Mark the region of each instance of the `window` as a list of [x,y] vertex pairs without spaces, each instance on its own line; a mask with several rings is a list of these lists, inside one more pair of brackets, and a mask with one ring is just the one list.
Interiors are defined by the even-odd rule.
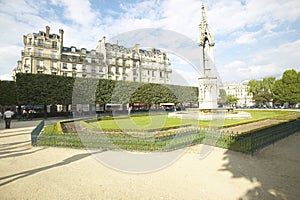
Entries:
[[56,58],[57,56],[57,52],[56,51],[52,51],[51,56],[52,58]]
[[99,67],[99,72],[103,72],[103,67]]
[[56,69],[57,67],[57,62],[51,62],[51,67]]
[[32,45],[32,38],[29,38],[28,40],[28,44],[31,45]]
[[87,75],[86,74],[82,74],[82,77],[86,77]]
[[112,76],[108,76],[108,79],[112,79]]
[[23,67],[30,67],[30,60],[29,59],[25,59],[25,66]]
[[67,63],[63,63],[63,69],[67,69]]
[[43,50],[42,49],[38,49],[38,53],[37,51],[38,55],[38,56],[42,56],[43,54]]
[[43,39],[38,39],[38,46],[42,46],[43,44]]
[[123,68],[122,74],[125,75],[126,73],[126,68]]
[[155,71],[153,69],[152,73],[152,77],[156,76],[155,75]]
[[62,60],[65,61],[69,60],[68,59],[67,56],[62,56]]
[[116,74],[119,74],[119,67],[116,67]]
[[28,55],[31,56],[32,54],[32,49],[30,48],[28,48]]
[[160,71],[160,78],[163,78],[163,73],[164,72]]
[[136,69],[133,69],[133,75],[137,75],[137,73]]
[[56,75],[58,73],[55,72],[51,72],[51,75]]
[[95,66],[92,66],[91,72],[94,73],[96,72]]
[[72,57],[71,61],[72,59],[72,62],[76,62],[77,60],[77,58],[76,57]]
[[115,76],[117,77],[114,79],[119,80],[119,76]]
[[72,69],[75,70],[76,70],[76,64],[72,64]]
[[148,70],[148,75],[150,75],[150,70]]
[[56,48],[55,49],[57,48],[57,43],[58,42],[54,41],[52,43],[52,48]]
[[72,73],[72,77],[76,77],[77,74],[76,73]]
[[134,76],[133,81],[136,82],[137,80],[136,76],[135,78]]
[[108,73],[112,73],[111,68],[111,66],[108,66]]
[[67,73],[65,71],[63,74],[64,77],[67,77]]
[[39,67],[43,67],[43,60],[38,60],[38,62],[37,66]]
[[37,74],[43,74],[43,71],[37,71]]
[[71,52],[76,52],[76,48],[74,47],[72,47],[71,50]]
[[85,71],[86,69],[86,65],[82,65],[82,71]]

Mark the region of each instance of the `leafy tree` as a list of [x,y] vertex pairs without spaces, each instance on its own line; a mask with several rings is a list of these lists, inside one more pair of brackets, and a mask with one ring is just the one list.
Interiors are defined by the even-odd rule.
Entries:
[[46,105],[65,104],[70,104],[72,101],[72,91],[74,82],[74,78],[68,77],[57,76],[42,74],[28,74],[18,73],[16,81],[18,98],[18,105],[44,105],[44,113],[46,118]]
[[231,94],[227,95],[226,96],[226,103],[230,105],[234,105],[237,104],[238,100],[238,98]]
[[276,102],[284,103],[287,102],[292,105],[300,102],[300,72],[297,73],[296,70],[286,70],[283,74],[282,78],[276,81],[274,87],[274,98]]
[[17,100],[17,96],[16,83],[13,81],[0,81],[0,89],[1,93],[0,98],[0,105],[5,106],[9,106],[16,105],[18,104]]
[[178,103],[178,101],[171,89],[166,86],[161,84],[147,83],[146,84],[142,84],[139,88],[137,88],[133,94],[130,99],[130,103],[144,103],[148,105],[148,107],[155,104],[162,103]]
[[219,91],[218,104],[223,105],[226,103],[226,93],[225,89],[220,89]]
[[252,93],[254,101],[259,104],[264,104],[264,103],[273,101],[273,90],[275,82],[275,77],[267,77],[269,78],[265,78],[262,80],[250,80],[248,84],[248,92],[251,93]]

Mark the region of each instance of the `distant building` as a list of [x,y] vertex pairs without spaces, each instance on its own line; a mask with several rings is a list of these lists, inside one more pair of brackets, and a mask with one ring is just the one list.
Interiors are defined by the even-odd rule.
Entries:
[[96,50],[87,50],[86,48],[66,47],[63,46],[63,36],[64,32],[61,28],[58,34],[50,34],[50,27],[46,25],[46,32],[40,31],[37,33],[31,33],[23,36],[24,49],[21,54],[22,59],[17,62],[17,66],[13,71],[13,75],[14,81],[17,73],[49,74],[54,75],[58,75],[71,77],[88,77],[141,82],[162,83],[169,83],[172,71],[170,67],[170,63],[166,53],[154,48],[147,50],[140,49],[138,44],[130,48],[106,42],[105,37],[99,40]]
[[106,74],[108,79],[121,80],[127,80],[140,82],[163,83],[169,83],[172,71],[170,67],[170,63],[166,53],[158,49],[153,48],[149,50],[140,49],[139,45],[137,44],[132,48],[127,48],[117,43],[113,44],[106,42],[106,38],[104,37],[98,41],[97,52],[104,55],[104,61],[107,67],[107,72]]
[[224,83],[220,88],[220,89],[224,89],[226,91],[226,95],[232,95],[238,98],[237,106],[241,106],[243,107],[247,106],[251,106],[255,103],[253,103],[253,98],[252,94],[248,94],[248,87],[247,85],[249,81],[248,80],[237,83]]

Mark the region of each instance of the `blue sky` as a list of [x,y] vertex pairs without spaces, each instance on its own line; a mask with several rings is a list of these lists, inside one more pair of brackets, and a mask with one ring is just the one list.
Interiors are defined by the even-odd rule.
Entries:
[[[125,32],[145,28],[154,28],[170,30],[185,36],[196,43],[198,39],[198,26],[201,21],[201,0],[151,0],[147,1],[105,0],[51,0],[47,1],[23,0],[0,0],[0,79],[11,79],[12,70],[21,56],[23,35],[45,29],[46,24],[51,27],[50,33],[58,33],[58,29],[64,29],[64,47],[73,45],[79,48],[84,47],[90,49],[96,49],[97,41],[105,35],[109,40]],[[230,82],[261,78],[269,76],[279,77],[287,69],[295,69],[300,71],[300,0],[264,0],[260,1],[254,0],[211,0],[203,2],[206,8],[207,18],[210,30],[214,33],[216,43],[214,49],[216,67],[222,82]],[[175,80],[180,76],[192,85],[196,85],[198,74],[192,66],[178,55],[170,54]]]

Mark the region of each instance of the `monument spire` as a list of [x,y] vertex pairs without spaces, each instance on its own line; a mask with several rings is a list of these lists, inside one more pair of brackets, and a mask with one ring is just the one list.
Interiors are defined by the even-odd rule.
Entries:
[[205,47],[205,42],[208,41],[210,46],[214,46],[215,43],[214,42],[213,34],[209,31],[208,26],[206,15],[204,4],[202,2],[202,8],[201,6],[202,14],[202,20],[200,24],[199,25],[199,46],[201,46]]
[[201,7],[202,13],[202,20],[199,26],[199,40],[198,44],[201,49],[202,53],[202,75],[199,79],[199,109],[213,109],[217,108],[217,78],[214,71],[214,61],[213,50],[215,42],[214,41],[213,34],[209,31],[208,26],[205,10],[203,2]]
[[202,12],[202,20],[201,24],[203,25],[207,25],[207,22],[205,10],[204,3],[202,3],[202,8],[201,6]]

